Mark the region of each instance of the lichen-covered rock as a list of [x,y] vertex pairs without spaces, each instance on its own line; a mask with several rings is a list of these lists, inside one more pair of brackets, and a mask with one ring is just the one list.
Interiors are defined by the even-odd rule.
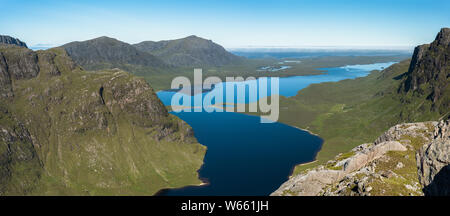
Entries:
[[[436,122],[420,122],[416,123],[409,123],[399,124],[392,127],[387,131],[377,138],[374,143],[377,144],[382,142],[399,140],[403,139],[401,138],[406,135],[417,136],[422,134],[425,130],[427,134],[431,136],[433,132],[433,131],[430,130],[430,127],[435,127],[433,126],[437,124]],[[427,137],[429,136],[425,136],[425,138]]]
[[[333,160],[326,164],[292,177],[271,195],[277,196],[286,195],[298,195],[302,196],[321,195],[331,196],[342,195],[423,195],[422,184],[425,186],[424,191],[426,195],[432,192],[434,185],[442,193],[448,193],[448,175],[441,175],[448,166],[450,151],[448,140],[448,123],[426,122],[412,123],[400,124],[392,127],[371,144],[363,144],[354,148],[351,152],[339,155]],[[436,184],[430,183],[438,175],[443,178]],[[418,159],[416,163],[415,157],[416,151]],[[419,179],[418,175],[417,166],[419,166]],[[429,146],[425,144],[432,142]],[[447,140],[444,142],[443,136]]]
[[428,144],[423,146],[416,155],[418,170],[419,181],[424,187],[424,191],[425,195],[439,195],[450,196],[450,130],[449,121],[440,121],[434,132],[434,139]]
[[380,143],[374,145],[359,152],[354,156],[351,157],[347,159],[344,165],[343,170],[347,173],[357,170],[361,169],[363,167],[368,163],[382,156],[386,153],[390,151],[406,151],[407,149],[405,146],[400,143],[396,141],[388,141]]
[[303,196],[311,196],[318,195],[326,186],[340,181],[349,174],[362,168],[372,161],[381,157],[389,151],[406,151],[406,147],[400,143],[395,141],[388,141],[374,145],[364,145],[364,147],[358,147],[354,149],[354,155],[344,159],[334,161],[335,166],[326,167],[322,166],[318,168],[297,176],[291,178],[276,191],[271,195],[285,195],[287,190],[289,194],[293,194]]

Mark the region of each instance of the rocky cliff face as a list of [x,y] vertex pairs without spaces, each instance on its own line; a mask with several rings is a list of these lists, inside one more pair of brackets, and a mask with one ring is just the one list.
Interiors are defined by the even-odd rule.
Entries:
[[52,53],[40,52],[34,52],[31,50],[18,47],[4,46],[0,46],[0,83],[2,84],[0,88],[0,97],[5,98],[9,98],[14,95],[12,85],[14,81],[31,79],[37,77],[40,72],[48,73],[48,75],[58,75],[61,70],[71,70],[75,68],[75,64],[71,61],[66,61],[64,65],[60,64],[58,65],[54,62],[56,55]]
[[42,174],[43,169],[42,164],[33,145],[33,140],[31,135],[22,122],[21,122],[4,106],[0,103],[0,187],[0,195],[5,194],[12,194],[23,195],[32,191]]
[[73,60],[78,64],[87,69],[110,68],[120,67],[123,64],[128,64],[160,68],[158,67],[166,67],[166,64],[158,58],[146,52],[142,52],[131,45],[115,39],[106,37],[101,37],[90,40],[79,42],[72,42],[62,46]]
[[338,155],[335,159],[322,166],[307,171],[291,178],[272,194],[277,196],[284,195],[323,195],[327,196],[344,195],[424,195],[448,194],[448,171],[450,150],[448,136],[448,127],[449,121],[399,124],[391,128],[381,136],[373,143],[360,145],[350,152]]
[[0,195],[28,194],[49,195],[151,195],[163,188],[174,187],[200,183],[197,176],[197,171],[202,164],[205,148],[196,142],[190,127],[182,121],[169,114],[152,89],[145,81],[118,69],[89,72],[76,65],[63,49],[59,48],[36,52],[16,46],[0,47],[0,79],[1,83],[0,118]]
[[416,154],[416,159],[418,168],[419,180],[422,185],[424,185],[424,191],[425,195],[429,195],[450,196],[450,128],[449,121],[442,121],[435,127],[434,138],[431,143],[423,146]]
[[1,35],[0,36],[0,44],[5,44],[14,45],[27,48],[27,47],[26,43],[23,42],[18,39],[8,36],[2,35]]
[[140,50],[144,51],[159,57],[168,64],[175,66],[199,66],[197,67],[206,66],[219,66],[242,63],[243,59],[228,52],[221,46],[211,41],[195,36],[190,36],[185,38],[174,40],[154,42],[152,41],[147,41],[136,44],[133,45]]
[[438,34],[432,43],[419,46],[415,48],[409,69],[401,88],[404,92],[421,96],[422,94],[424,96],[433,103],[433,109],[440,110],[442,114],[445,114],[450,106],[450,89],[449,85],[450,81],[450,28],[443,28]]

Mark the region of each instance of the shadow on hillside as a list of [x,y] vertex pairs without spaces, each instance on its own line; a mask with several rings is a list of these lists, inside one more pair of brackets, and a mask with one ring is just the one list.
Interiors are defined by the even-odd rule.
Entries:
[[435,176],[432,182],[427,186],[423,189],[425,196],[450,196],[450,165],[446,165],[448,166],[443,167]]
[[397,76],[393,77],[394,80],[401,80],[406,76],[408,75],[408,72],[404,72],[406,73],[403,73]]

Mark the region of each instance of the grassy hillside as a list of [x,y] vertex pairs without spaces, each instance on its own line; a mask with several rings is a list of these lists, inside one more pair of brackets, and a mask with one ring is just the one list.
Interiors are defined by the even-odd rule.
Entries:
[[[15,47],[2,47],[0,51],[1,55],[6,58],[7,67],[0,67],[2,80],[9,81],[14,93],[2,94],[0,118],[0,165],[1,195],[20,195],[24,194],[43,195],[151,195],[163,188],[178,187],[200,183],[197,171],[202,164],[206,148],[197,142],[190,127],[176,117],[169,114],[146,81],[121,70],[86,71],[75,65],[62,48],[58,48],[45,51],[33,52],[27,49]],[[27,77],[19,76],[26,71],[36,72]],[[15,63],[20,63],[21,68],[14,67]],[[27,68],[38,68],[38,70],[27,70]],[[26,55],[31,57],[24,61]]]

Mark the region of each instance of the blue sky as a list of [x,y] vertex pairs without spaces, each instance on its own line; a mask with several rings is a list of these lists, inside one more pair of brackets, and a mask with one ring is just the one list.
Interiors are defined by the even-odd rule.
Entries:
[[369,1],[327,0],[277,0],[268,0],[250,1],[238,0],[216,1],[210,0],[190,1],[168,0],[162,1],[108,0],[90,1],[86,0],[70,1],[40,0],[33,1],[13,0],[0,0],[0,34],[9,35],[19,38],[31,45],[42,44],[62,44],[73,41],[85,40],[106,35],[130,43],[134,43],[146,40],[156,40],[172,39],[195,35],[212,40],[228,48],[243,47],[262,47],[266,46],[287,47],[320,46],[344,46],[348,47],[369,46],[412,46],[431,42],[441,27],[450,27],[450,0],[373,0]]

